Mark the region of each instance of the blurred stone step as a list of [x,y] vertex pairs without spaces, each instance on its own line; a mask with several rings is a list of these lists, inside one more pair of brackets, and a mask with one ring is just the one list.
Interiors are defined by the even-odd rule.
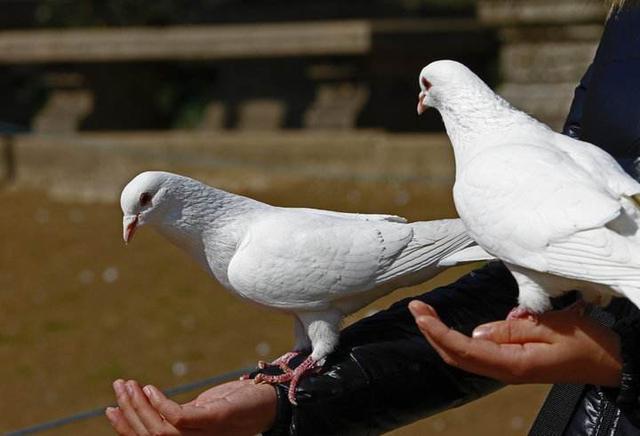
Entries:
[[524,111],[534,116],[538,119],[548,124],[557,131],[561,129],[569,109],[577,83],[574,81],[564,83],[540,83],[524,84],[508,83],[501,85],[498,89],[499,94],[519,109]]
[[501,51],[500,58],[500,65],[501,77],[505,82],[516,83],[550,83],[575,82],[579,80],[594,57],[598,45],[597,41],[581,41],[533,42],[529,43],[523,42],[505,45]]
[[241,104],[239,110],[239,118],[237,128],[241,130],[275,130],[279,129],[283,126],[286,109],[285,103],[275,99],[252,99]]
[[38,113],[33,120],[32,125],[33,130],[38,132],[55,133],[72,132],[78,130],[81,123],[92,111],[94,102],[93,93],[89,90],[54,90],[50,95],[45,105]]
[[193,131],[157,131],[153,132],[111,132],[50,135],[26,134],[13,136],[16,187],[44,190],[56,196],[71,199],[91,201],[116,201],[122,188],[135,174],[148,169],[164,170],[191,175],[221,188],[239,191],[249,189],[254,191],[268,189],[272,181],[286,176],[309,182],[326,179],[345,180],[423,181],[425,186],[450,189],[453,181],[454,169],[452,150],[445,134],[390,134],[376,131],[340,132],[294,131],[271,132],[267,131],[234,133],[226,131],[213,134]]
[[369,89],[364,85],[358,85],[347,83],[342,83],[338,84],[325,84],[318,87],[316,99],[304,115],[304,127],[314,129],[352,129],[356,127],[357,117],[367,100],[369,95]]

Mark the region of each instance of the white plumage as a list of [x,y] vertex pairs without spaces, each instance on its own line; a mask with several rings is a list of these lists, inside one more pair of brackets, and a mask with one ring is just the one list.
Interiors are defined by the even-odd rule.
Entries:
[[400,217],[388,215],[366,215],[310,209],[276,207],[210,187],[190,178],[163,172],[145,172],[134,178],[123,190],[121,200],[125,241],[129,242],[137,226],[148,224],[186,251],[225,287],[239,296],[265,306],[293,314],[295,319],[295,352],[310,348],[312,352],[305,364],[291,371],[286,365],[291,353],[279,361],[288,372],[279,379],[263,377],[266,381],[292,380],[291,395],[300,376],[326,357],[337,345],[340,322],[344,317],[395,289],[420,283],[434,276],[446,265],[488,258],[487,254],[473,243],[461,221],[457,219],[410,223]]
[[468,68],[454,61],[438,61],[425,66],[420,75],[419,113],[429,105],[440,111],[454,150],[456,165],[456,180],[453,193],[456,207],[471,235],[487,252],[504,261],[518,282],[520,307],[515,316],[531,313],[540,313],[551,308],[549,298],[577,288],[587,300],[607,305],[612,296],[624,296],[640,306],[640,218],[636,194],[640,194],[640,184],[630,177],[610,155],[594,145],[562,135],[513,107],[497,95]]

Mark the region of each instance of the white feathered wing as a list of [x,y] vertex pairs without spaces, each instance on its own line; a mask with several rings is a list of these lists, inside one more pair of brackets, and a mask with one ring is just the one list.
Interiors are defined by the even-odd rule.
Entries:
[[[640,192],[640,184],[627,175],[612,157],[595,146],[563,136],[545,129],[539,129],[537,134],[528,135],[529,140],[489,148],[467,163],[454,189],[458,211],[470,228],[472,236],[488,251],[510,264],[575,280],[592,282],[611,287],[617,294],[626,296],[638,305],[640,298],[640,242],[638,206],[632,197]],[[484,232],[490,226],[492,231]]]

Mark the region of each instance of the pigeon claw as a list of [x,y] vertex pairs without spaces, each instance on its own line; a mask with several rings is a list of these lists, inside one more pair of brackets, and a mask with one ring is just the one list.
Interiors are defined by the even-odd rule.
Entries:
[[258,361],[257,365],[260,370],[264,369],[271,366],[276,366],[280,368],[284,372],[291,372],[292,370],[288,365],[291,360],[301,353],[297,351],[292,351],[286,353],[270,363],[262,360]]
[[292,352],[286,354],[277,360],[284,359],[279,364],[284,373],[277,375],[273,375],[261,373],[257,374],[253,380],[255,384],[277,384],[289,382],[288,394],[288,398],[291,404],[298,405],[295,396],[297,387],[301,379],[308,374],[318,369],[317,362],[310,356],[308,357],[294,369],[292,369],[287,365],[290,360],[298,354],[297,352]]
[[517,306],[511,310],[507,316],[506,320],[528,319],[536,324],[540,323],[539,322],[539,318],[537,314],[521,306]]
[[284,383],[290,381],[293,375],[293,371],[279,375],[270,375],[261,373],[257,374],[253,380],[255,384],[275,384]]
[[285,354],[272,362],[271,365],[278,365],[283,372],[291,372],[292,370],[289,365],[290,361],[294,358],[300,354],[300,352],[294,351]]

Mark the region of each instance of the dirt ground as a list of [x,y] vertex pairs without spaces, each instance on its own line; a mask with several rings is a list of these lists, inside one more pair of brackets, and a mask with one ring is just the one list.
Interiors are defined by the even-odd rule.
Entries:
[[[0,339],[0,431],[5,432],[112,402],[111,380],[120,377],[133,378],[165,388],[242,367],[283,353],[291,343],[291,321],[285,316],[245,304],[224,291],[182,253],[148,229],[142,229],[128,248],[122,242],[121,215],[117,204],[59,203],[37,193],[0,190]],[[396,213],[412,220],[454,216],[450,197],[417,183],[399,184],[292,181],[263,193],[244,193],[274,204],[326,208],[348,211]],[[461,436],[525,434],[546,392],[547,386],[525,386],[505,389],[486,398],[395,431],[394,435],[439,434]],[[400,297],[428,289],[462,274],[466,268],[451,270],[419,288],[399,291],[352,317],[350,322],[376,308],[383,308]],[[106,420],[102,417],[49,432],[60,435],[94,435],[111,434]]]

